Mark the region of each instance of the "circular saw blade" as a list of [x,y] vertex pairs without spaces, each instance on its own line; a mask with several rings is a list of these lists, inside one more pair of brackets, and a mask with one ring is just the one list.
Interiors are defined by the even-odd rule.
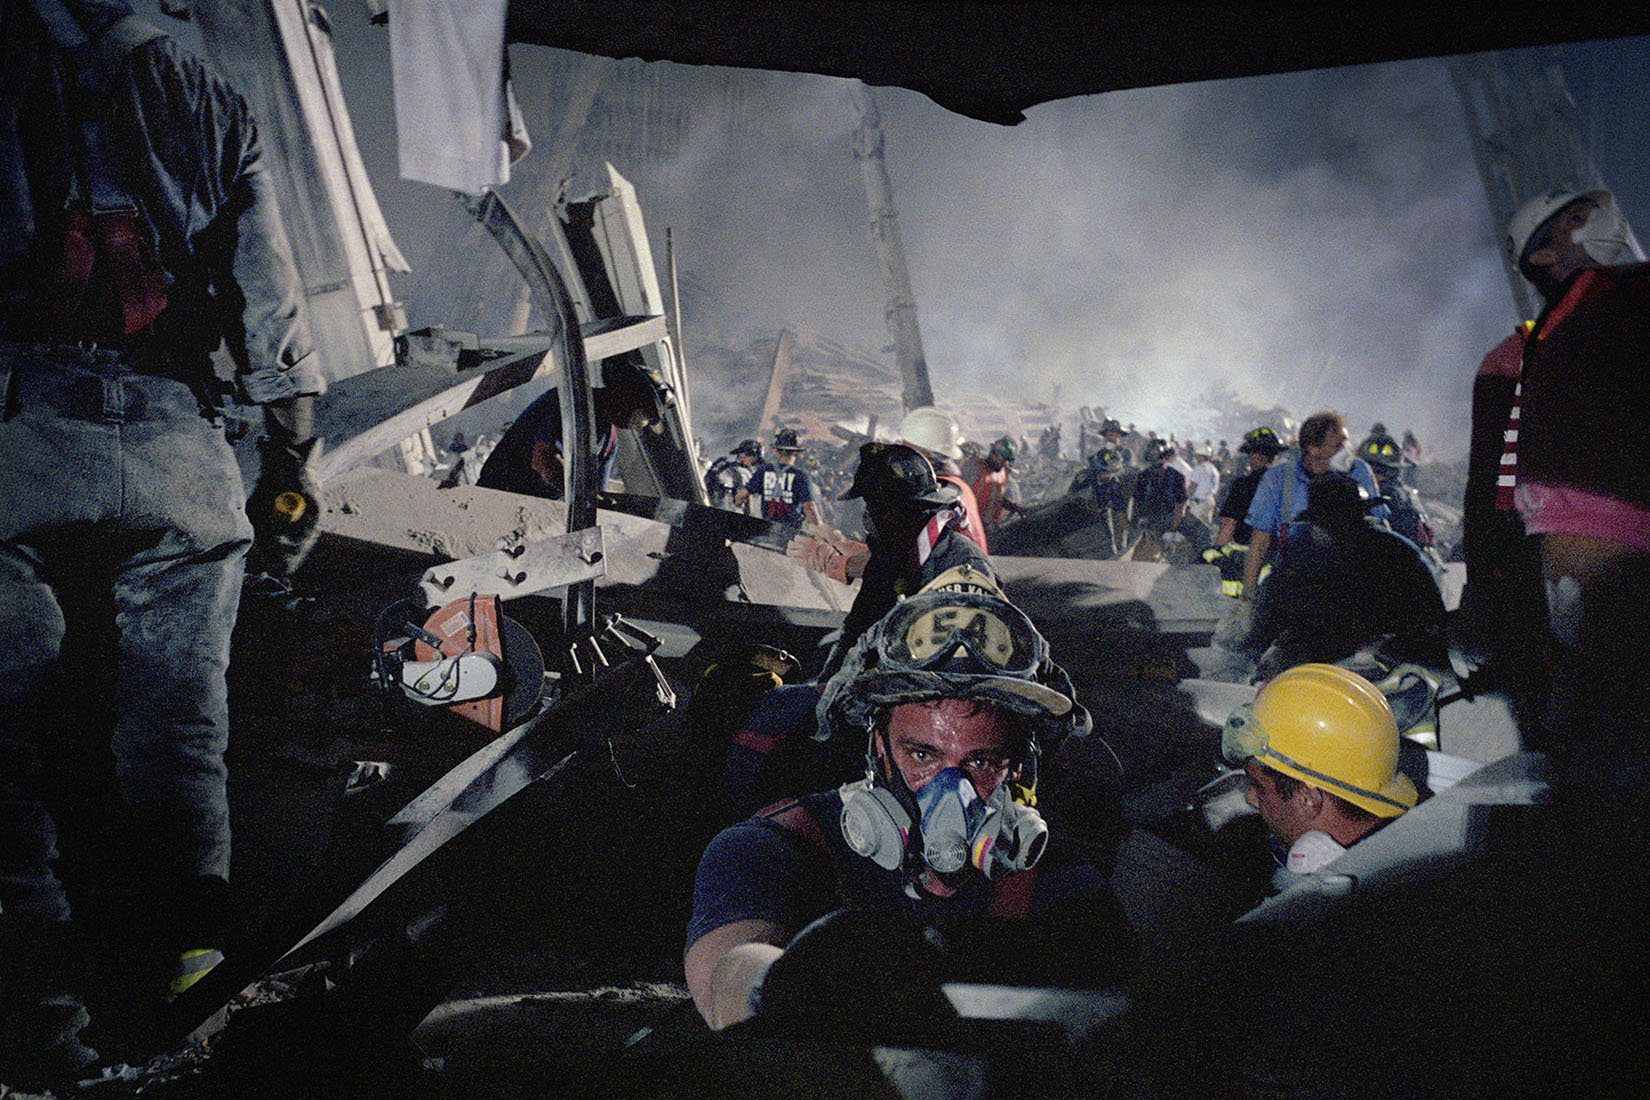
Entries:
[[527,628],[515,620],[500,614],[499,620],[502,655],[506,673],[503,678],[504,698],[503,728],[509,730],[532,712],[543,693],[545,664],[541,649]]

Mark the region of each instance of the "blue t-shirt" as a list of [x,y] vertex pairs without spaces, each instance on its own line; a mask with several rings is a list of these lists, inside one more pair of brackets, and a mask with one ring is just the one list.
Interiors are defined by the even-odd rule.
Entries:
[[[1303,467],[1298,452],[1268,469],[1261,478],[1249,507],[1245,521],[1253,530],[1266,532],[1276,536],[1283,526],[1282,508],[1286,477],[1294,476],[1295,481],[1289,518],[1293,535],[1296,524],[1292,521],[1307,508],[1308,488],[1312,478]],[[1354,459],[1349,473],[1364,490],[1369,499],[1379,498],[1380,493],[1369,466],[1362,459]],[[1390,510],[1383,504],[1371,509],[1369,514],[1378,519],[1386,519]]]
[[801,506],[816,498],[806,470],[793,465],[764,462],[753,469],[747,485],[748,493],[761,499],[763,519],[800,526],[805,518]]
[[[727,827],[712,840],[700,861],[694,885],[693,912],[684,940],[689,947],[708,932],[736,921],[754,919],[770,921],[794,934],[816,919],[845,906],[911,916],[923,920],[986,915],[996,894],[992,884],[982,876],[972,874],[957,894],[943,899],[924,892],[914,899],[905,893],[903,872],[887,870],[848,849],[840,829],[842,798],[837,790],[806,795],[799,801],[818,826],[821,841],[760,816]],[[1106,894],[1105,882],[1088,863],[1040,866],[1025,874],[1035,874],[1029,915],[1069,898]]]

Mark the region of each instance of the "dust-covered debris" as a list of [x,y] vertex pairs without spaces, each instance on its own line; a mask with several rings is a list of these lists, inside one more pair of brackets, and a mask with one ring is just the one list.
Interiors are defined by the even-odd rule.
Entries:
[[586,989],[550,990],[490,995],[449,1000],[432,1011],[420,1025],[422,1029],[438,1029],[468,1015],[504,1009],[529,1009],[535,1006],[576,1006],[580,1004],[656,1005],[662,1008],[685,1002],[691,997],[685,986],[665,982],[640,981],[623,985],[604,985]]
[[427,530],[407,529],[407,537],[412,543],[426,548],[433,553],[448,558],[467,556],[455,548],[447,535],[441,532]]

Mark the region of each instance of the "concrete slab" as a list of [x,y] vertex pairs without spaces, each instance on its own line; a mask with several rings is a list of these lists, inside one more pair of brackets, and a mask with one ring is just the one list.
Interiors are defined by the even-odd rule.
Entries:
[[[562,502],[469,486],[440,489],[432,479],[375,468],[359,468],[325,486],[323,529],[327,533],[449,560],[492,554],[504,546],[527,543],[565,533],[566,509]],[[599,509],[598,521],[603,530],[606,572],[598,586],[645,586],[688,575],[703,580],[714,573],[711,558],[730,554],[729,545],[695,545],[678,527],[621,512]],[[772,606],[845,613],[857,590],[806,569],[779,552],[732,543],[730,567],[736,567],[738,583],[719,595],[730,600]],[[679,568],[666,577],[668,562]]]
[[1181,566],[1130,561],[994,556],[991,560],[1011,597],[1036,621],[1066,621],[1093,617],[1096,610],[1135,606],[1149,612],[1143,625],[1196,632],[1211,632],[1224,607],[1218,569],[1202,564]]

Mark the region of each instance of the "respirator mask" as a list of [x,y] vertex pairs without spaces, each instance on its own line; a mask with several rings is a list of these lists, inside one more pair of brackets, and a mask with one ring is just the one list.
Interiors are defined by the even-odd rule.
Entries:
[[[963,565],[943,573],[920,592],[900,602],[859,639],[836,676],[826,683],[817,711],[823,737],[866,736],[865,778],[841,787],[843,835],[850,849],[887,870],[904,870],[908,885],[933,875],[948,886],[959,886],[976,872],[994,881],[1036,865],[1046,847],[1048,828],[1034,806],[1040,750],[1089,731],[1088,713],[1074,703],[1068,678],[1048,657],[1047,644],[1023,612],[1005,600],[991,575]],[[1015,765],[984,799],[963,769],[946,767],[913,791],[896,763],[887,723],[892,709],[906,703],[963,699],[998,712],[1012,729],[1004,755]]]
[[1618,211],[1614,202],[1601,203],[1593,208],[1582,225],[1573,231],[1571,237],[1573,243],[1580,245],[1592,260],[1604,266],[1633,262],[1637,257],[1629,240],[1627,224]]
[[849,849],[886,869],[930,870],[951,886],[971,867],[993,881],[1036,865],[1047,845],[1048,828],[1037,810],[1013,798],[1010,781],[999,784],[988,799],[981,799],[962,769],[948,768],[937,773],[914,794],[904,787],[903,777],[894,776],[898,791],[883,785],[872,769],[863,780],[842,787],[843,810],[841,825]]

